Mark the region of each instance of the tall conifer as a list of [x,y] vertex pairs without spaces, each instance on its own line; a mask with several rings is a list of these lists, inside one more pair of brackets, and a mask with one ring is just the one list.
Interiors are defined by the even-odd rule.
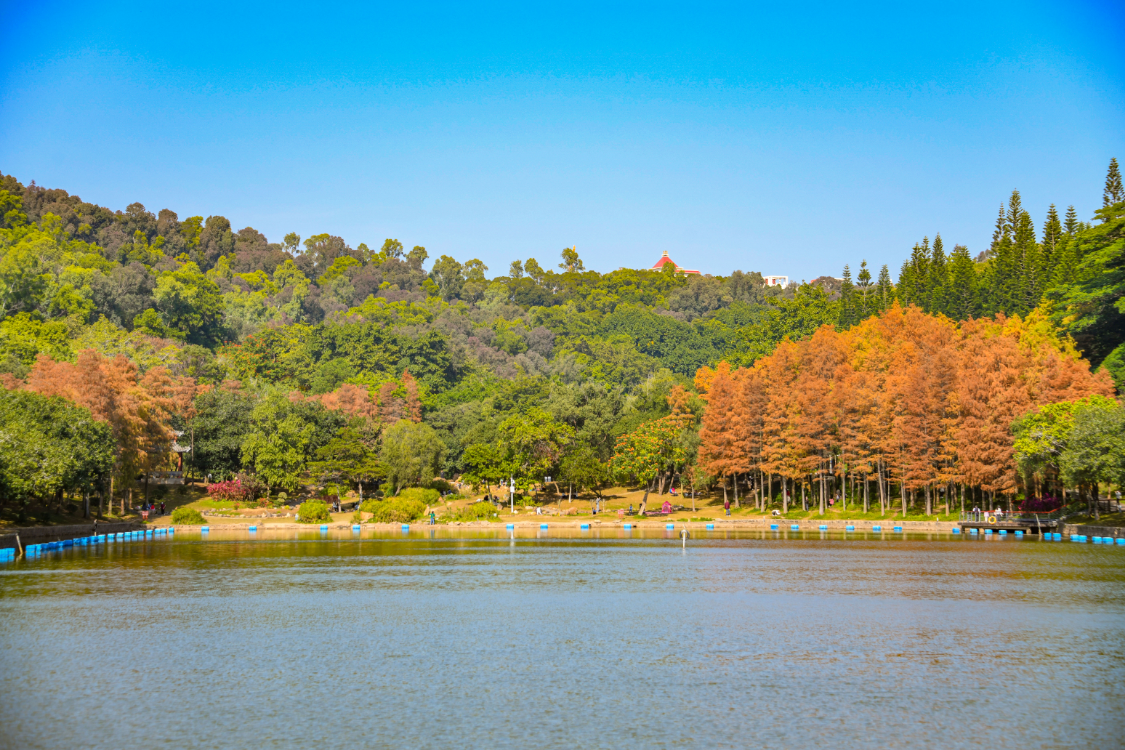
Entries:
[[1006,312],[1024,315],[1038,305],[1042,290],[1039,276],[1041,269],[1039,247],[1036,241],[1034,224],[1027,210],[1021,210],[1014,226],[1014,260],[1017,270],[1011,281],[1011,306]]
[[1074,206],[1070,205],[1067,210],[1064,227],[1066,234],[1072,237],[1077,233],[1079,224]]
[[1116,158],[1111,158],[1107,174],[1105,186],[1103,193],[1103,207],[1120,202],[1125,201],[1125,188],[1123,188],[1121,176]]
[[939,232],[935,237],[929,264],[929,278],[928,287],[929,297],[927,311],[934,314],[947,314],[945,295],[948,284],[948,260],[944,252],[942,239]]
[[1062,244],[1067,241],[1055,205],[1051,204],[1048,211],[1046,220],[1044,224],[1040,252],[1041,269],[1039,275],[1044,287],[1048,286],[1054,275],[1054,268]]
[[979,281],[976,266],[965,246],[956,245],[950,257],[948,280],[945,292],[947,304],[947,315],[956,320],[965,320],[979,315]]
[[845,264],[843,271],[840,302],[838,317],[838,322],[841,329],[845,329],[859,321],[856,311],[855,291],[849,266]]
[[857,306],[859,310],[860,319],[866,319],[871,313],[872,309],[869,297],[872,284],[872,277],[867,267],[866,260],[863,260],[857,278],[857,283],[858,295]]
[[881,268],[876,288],[876,304],[880,312],[885,311],[891,307],[895,297],[895,290],[891,281],[888,267],[885,263]]

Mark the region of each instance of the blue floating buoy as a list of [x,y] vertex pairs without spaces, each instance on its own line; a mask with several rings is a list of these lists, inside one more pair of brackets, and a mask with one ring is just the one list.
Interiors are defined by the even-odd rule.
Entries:
[[1116,538],[1116,545],[1125,546],[1125,538]]
[[548,528],[548,524],[544,523],[540,525],[540,530],[547,530]]
[[587,523],[582,523],[584,524],[580,524],[580,529],[583,530],[588,530],[589,528],[589,524]]
[[901,533],[903,531],[903,527],[899,526],[894,526],[893,528],[893,532],[897,533]]
[[793,530],[799,530],[799,528],[800,528],[798,524],[791,524],[790,529]]
[[970,528],[970,534],[975,535],[979,534],[979,529],[975,528]]
[[355,531],[360,531],[361,529],[361,525],[357,524],[353,524],[352,526],[352,530]]
[[855,526],[853,525],[847,525],[845,530],[848,531],[855,531]]
[[874,532],[881,532],[881,525],[873,525],[871,530]]
[[1007,530],[1000,530],[999,533],[1000,536],[1006,536],[1007,534]]
[[993,529],[985,529],[985,534],[988,535],[992,535],[993,533]]
[[175,531],[175,528],[173,527],[169,527],[168,529],[168,533],[174,535]]
[[818,530],[828,530],[828,526],[826,524],[823,524],[819,525]]
[[951,533],[954,534],[960,534],[962,530],[958,527],[952,527],[951,529]]
[[410,524],[402,524],[401,528],[403,532],[404,531],[409,531],[410,526],[408,525]]
[[672,523],[668,523],[670,524],[666,524],[666,530],[673,530],[674,528],[674,524]]
[[1053,540],[1057,541],[1061,541],[1062,539],[1062,535],[1061,533],[1053,532],[1052,535]]
[[775,531],[779,529],[779,525],[777,524],[770,524],[770,529]]
[[510,529],[509,530],[516,528],[515,527],[513,523],[510,523],[506,524],[506,529]]
[[257,526],[255,525],[251,525],[248,530],[251,532],[256,532],[257,530]]
[[1020,537],[1024,536],[1024,531],[1020,530],[1016,530],[1015,533],[1015,537]]
[[627,530],[631,530],[632,528],[632,524],[630,523],[627,523],[623,524],[623,529]]
[[321,531],[327,531],[328,529],[328,525],[320,525],[320,527],[319,527]]
[[709,523],[705,526],[706,530],[714,530],[714,528],[715,528],[713,523]]

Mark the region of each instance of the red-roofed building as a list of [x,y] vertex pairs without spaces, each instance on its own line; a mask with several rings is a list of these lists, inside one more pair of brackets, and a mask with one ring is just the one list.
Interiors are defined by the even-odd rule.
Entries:
[[664,251],[661,257],[654,265],[651,270],[662,271],[665,265],[671,264],[676,273],[700,275],[700,272],[696,270],[691,270],[683,268],[670,259],[668,252]]

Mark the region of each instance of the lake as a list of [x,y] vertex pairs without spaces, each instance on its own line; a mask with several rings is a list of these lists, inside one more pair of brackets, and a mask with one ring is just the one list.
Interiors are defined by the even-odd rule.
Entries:
[[0,566],[0,746],[13,748],[422,747],[744,747],[825,748],[836,747],[1121,747],[1125,742],[1125,547],[1005,539],[751,532],[696,533],[684,550],[672,531],[540,532],[438,529],[379,538],[336,532],[215,532],[67,550]]

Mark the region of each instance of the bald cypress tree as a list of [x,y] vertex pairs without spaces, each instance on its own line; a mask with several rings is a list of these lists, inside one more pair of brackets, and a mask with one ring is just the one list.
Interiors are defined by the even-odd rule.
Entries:
[[1125,201],[1125,188],[1123,188],[1121,176],[1116,158],[1111,158],[1107,174],[1105,186],[1103,193],[1103,207],[1111,205],[1120,202]]

